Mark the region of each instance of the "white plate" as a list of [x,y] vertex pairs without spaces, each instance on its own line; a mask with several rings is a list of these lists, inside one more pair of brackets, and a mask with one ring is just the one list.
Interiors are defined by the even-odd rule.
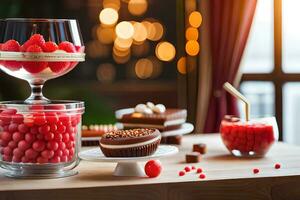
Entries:
[[[183,135],[191,133],[194,129],[194,128],[193,124],[189,123],[183,123],[180,129],[173,130],[161,132],[161,134],[163,137],[179,135]],[[84,141],[99,141],[101,137],[82,137],[81,140]],[[121,123],[118,123],[116,124],[118,128],[123,127]]]
[[153,155],[142,157],[105,157],[100,149],[100,147],[82,151],[79,153],[79,157],[84,160],[95,162],[119,162],[117,163],[124,162],[129,162],[144,161],[152,159],[156,159],[161,157],[168,156],[175,154],[178,152],[178,148],[174,146],[168,145],[159,145],[156,151]]
[[179,129],[167,131],[161,132],[161,135],[164,137],[171,136],[182,135],[191,133],[194,129],[194,128],[193,124],[189,123],[185,123],[183,124],[182,125],[180,129]]
[[143,177],[145,176],[144,167],[137,162],[142,161],[146,161],[152,159],[156,159],[161,157],[168,156],[178,153],[178,148],[174,146],[166,145],[159,145],[158,149],[157,150],[153,155],[142,157],[105,157],[101,151],[100,148],[95,148],[88,150],[83,151],[79,153],[79,157],[84,160],[88,161],[97,162],[116,162],[118,163],[114,170],[113,175],[116,176],[132,176]]

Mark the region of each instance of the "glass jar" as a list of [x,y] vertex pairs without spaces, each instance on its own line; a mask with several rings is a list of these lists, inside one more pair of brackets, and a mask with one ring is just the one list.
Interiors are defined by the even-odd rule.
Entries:
[[33,105],[25,104],[20,101],[11,101],[9,102],[0,102],[0,166],[8,172],[4,174],[10,177],[27,177],[50,178],[63,177],[77,174],[72,169],[76,167],[79,163],[78,155],[81,145],[81,118],[84,111],[84,103],[75,101],[52,101],[51,103],[43,105]]
[[270,117],[255,119],[248,121],[243,121],[238,118],[231,116],[225,116],[221,123],[220,130],[222,140],[226,147],[234,156],[241,157],[263,157],[268,152],[270,148],[273,144],[278,138],[278,128],[277,123],[275,117]]

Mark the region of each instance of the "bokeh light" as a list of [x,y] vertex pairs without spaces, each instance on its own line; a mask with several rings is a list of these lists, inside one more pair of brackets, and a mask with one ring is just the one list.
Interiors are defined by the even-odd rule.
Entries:
[[145,41],[141,44],[134,44],[131,46],[132,54],[133,55],[137,57],[139,57],[146,56],[149,52],[150,46],[149,41],[145,40],[147,41]]
[[111,8],[105,8],[100,12],[99,16],[100,22],[104,25],[108,26],[112,26],[117,22],[119,15],[118,17],[118,13],[115,9]]
[[186,29],[186,33],[185,34],[186,40],[198,40],[199,33],[197,29],[193,27],[190,27]]
[[131,14],[137,16],[144,14],[147,10],[148,4],[147,0],[130,0],[128,3],[128,9]]
[[197,55],[199,53],[200,47],[198,42],[194,40],[191,40],[187,42],[185,48],[186,51],[188,55],[193,56]]
[[103,0],[103,8],[114,8],[112,9],[119,10],[121,5],[121,4],[120,0]]
[[157,44],[155,51],[156,55],[160,60],[165,61],[171,61],[175,56],[176,52],[175,48],[171,43],[167,42],[161,42]]
[[162,71],[162,62],[159,60],[154,56],[151,56],[147,58],[152,62],[153,66],[153,72],[151,76],[151,78],[155,78],[161,75]]
[[112,54],[113,56],[114,61],[118,64],[124,64],[126,63],[130,60],[131,54],[130,52],[128,55],[124,56],[119,56],[114,53]]
[[131,38],[129,39],[125,39],[119,38],[117,37],[114,42],[114,47],[117,48],[117,49],[123,51],[121,50],[126,50],[130,48],[132,44],[133,40]]
[[154,35],[152,35],[150,34],[148,38],[148,39],[153,41],[157,41],[161,39],[164,33],[164,29],[161,23],[157,22],[153,22],[155,23],[152,23],[152,25],[154,28]]
[[116,74],[116,70],[113,64],[109,63],[103,63],[98,66],[96,76],[97,74],[97,79],[101,82],[106,83],[110,83],[114,81],[115,79]]
[[145,27],[147,31],[147,39],[151,39],[151,38],[155,37],[156,32],[155,27],[151,22],[147,21],[142,21],[144,22],[141,22]]
[[134,29],[133,25],[129,22],[127,21],[123,21],[119,23],[118,23],[115,29],[116,34],[119,38],[124,39],[129,39],[133,37],[134,33]]
[[135,67],[135,72],[137,77],[141,79],[145,79],[150,78],[153,72],[153,64],[150,59],[145,58],[141,58],[143,59],[140,59],[136,62]]
[[186,66],[186,57],[182,57],[178,60],[177,64],[177,68],[178,72],[182,74],[186,74],[187,71]]
[[113,54],[114,54],[119,57],[124,57],[128,56],[129,53],[130,55],[131,50],[130,52],[130,48],[129,48],[125,50],[121,50],[117,49],[114,45],[113,50]]
[[147,39],[147,31],[146,27],[141,23],[137,22],[133,24],[134,30],[133,38],[134,42],[139,43],[137,44],[141,43]]
[[193,11],[189,16],[189,22],[192,27],[196,28],[200,27],[200,26],[202,22],[202,17],[200,13],[201,12],[195,11]]
[[105,27],[99,26],[97,29],[97,37],[100,42],[104,44],[110,44],[114,42],[115,37],[115,33],[113,28],[109,27]]
[[97,40],[93,40],[93,41],[88,42],[86,46],[88,46],[87,47],[86,51],[88,56],[92,58],[105,58],[110,56],[111,52],[111,47],[107,45],[105,45],[101,43]]

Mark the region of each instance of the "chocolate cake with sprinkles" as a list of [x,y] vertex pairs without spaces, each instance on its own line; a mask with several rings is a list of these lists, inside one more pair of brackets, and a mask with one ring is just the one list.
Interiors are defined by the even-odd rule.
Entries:
[[159,144],[160,144],[161,136],[160,132],[156,129],[141,128],[141,129],[118,130],[106,133],[102,137],[99,142],[100,148],[106,157],[139,157],[152,155],[156,150]]

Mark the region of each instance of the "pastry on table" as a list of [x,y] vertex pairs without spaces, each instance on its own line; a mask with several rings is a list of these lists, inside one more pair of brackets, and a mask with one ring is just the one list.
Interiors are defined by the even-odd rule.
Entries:
[[138,104],[135,108],[123,109],[116,111],[117,122],[121,123],[124,129],[137,128],[155,128],[161,131],[165,131],[174,130],[181,128],[181,125],[186,122],[187,112],[185,109],[171,108],[166,108],[163,104],[159,104],[155,105],[149,101],[147,104]]
[[154,154],[157,148],[160,143],[161,137],[160,131],[156,129],[142,128],[140,129],[118,130],[107,133],[102,136],[99,142],[100,148],[103,153],[106,157],[139,157],[148,156]]
[[96,139],[94,138],[98,138],[105,134],[105,133],[113,131],[118,130],[116,126],[113,124],[99,124],[101,125],[94,124],[96,125],[92,125],[88,126],[84,125],[82,127],[82,145],[85,146],[98,146],[99,144],[99,139],[94,140]]

